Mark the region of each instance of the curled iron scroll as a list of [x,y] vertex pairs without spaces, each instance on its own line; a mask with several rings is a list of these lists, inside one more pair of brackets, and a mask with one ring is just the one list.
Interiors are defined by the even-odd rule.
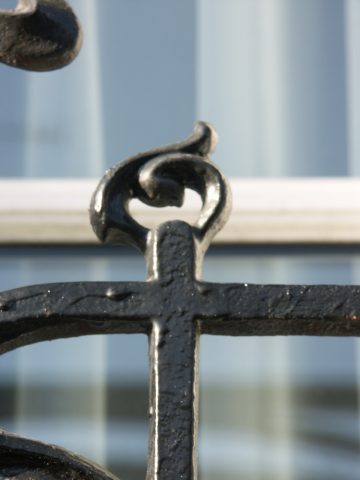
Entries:
[[231,207],[231,196],[227,180],[210,160],[209,155],[215,147],[217,140],[216,131],[206,122],[197,122],[193,135],[183,141],[144,153],[138,155],[118,164],[108,170],[100,182],[93,196],[90,208],[91,223],[95,232],[101,241],[113,244],[132,244],[145,252],[151,231],[138,223],[129,212],[129,201],[136,198],[148,205],[156,207],[173,206],[179,207],[183,204],[185,188],[190,188],[200,195],[203,205],[198,219],[193,228],[194,236],[202,250],[206,249],[214,235],[220,230],[228,218]]
[[82,40],[82,32],[78,21],[73,11],[65,0],[18,0],[16,8],[11,10],[0,9],[0,62],[18,68],[36,71],[47,71],[60,68],[70,63],[76,56],[81,48]]
[[72,480],[119,480],[114,475],[91,462],[58,446],[44,444],[44,443],[13,435],[0,430],[0,479],[11,480],[57,480],[61,479]]

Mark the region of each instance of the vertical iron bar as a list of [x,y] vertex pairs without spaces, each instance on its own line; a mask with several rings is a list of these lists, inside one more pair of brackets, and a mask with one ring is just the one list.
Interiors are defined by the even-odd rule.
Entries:
[[182,222],[173,222],[162,225],[154,234],[148,253],[149,276],[151,280],[158,283],[163,295],[161,318],[153,319],[150,341],[150,455],[147,480],[197,480],[197,454],[196,449],[198,422],[198,358],[199,328],[194,316],[194,304],[196,295],[194,278],[195,266],[195,244],[191,227]]

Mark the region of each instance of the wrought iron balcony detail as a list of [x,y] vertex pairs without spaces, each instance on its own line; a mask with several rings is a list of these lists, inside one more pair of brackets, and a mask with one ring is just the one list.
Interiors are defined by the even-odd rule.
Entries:
[[[231,198],[226,180],[209,158],[216,142],[215,130],[207,123],[198,123],[192,136],[185,141],[135,156],[109,170],[100,182],[91,202],[90,215],[94,230],[102,241],[119,244],[130,244],[144,251],[149,276],[145,282],[88,282],[39,285],[16,289],[0,294],[0,354],[36,342],[91,334],[142,333],[149,336],[150,378],[150,432],[147,480],[195,480],[197,476],[198,378],[198,360],[199,338],[201,334],[228,335],[309,335],[358,336],[360,332],[360,286],[336,286],[217,284],[201,281],[201,264],[206,250],[216,232],[223,226],[229,215]],[[112,474],[58,447],[47,445],[2,431],[0,435],[0,477],[28,479],[116,479]],[[135,197],[152,206],[181,205],[185,187],[200,193],[203,203],[198,221],[192,226],[180,221],[170,221],[150,230],[137,223],[128,210],[129,201]]]

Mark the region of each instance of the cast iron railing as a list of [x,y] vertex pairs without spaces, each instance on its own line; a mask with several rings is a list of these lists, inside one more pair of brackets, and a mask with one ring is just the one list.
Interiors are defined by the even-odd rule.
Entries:
[[[90,210],[92,226],[100,240],[114,244],[129,244],[141,249],[147,260],[148,277],[146,282],[85,282],[39,285],[16,289],[0,294],[0,354],[35,342],[83,335],[119,333],[143,333],[149,336],[150,352],[150,403],[149,407],[150,429],[148,480],[193,480],[197,478],[198,374],[198,347],[200,334],[229,335],[309,335],[358,336],[360,332],[360,286],[333,286],[222,284],[207,283],[200,280],[202,258],[213,237],[229,217],[231,199],[227,182],[208,157],[216,143],[216,134],[208,124],[199,122],[192,136],[182,142],[139,155],[115,166],[105,174],[93,196]],[[29,479],[116,479],[112,474],[63,449],[0,431],[0,477]],[[128,209],[130,200],[136,198],[151,206],[181,205],[185,187],[194,190],[201,196],[203,204],[199,218],[193,227],[181,221],[166,222],[152,231],[134,221]],[[40,14],[36,9],[65,6],[62,0],[19,2],[36,8],[30,16]],[[58,65],[45,56],[50,69]],[[0,23],[10,19],[0,16]],[[34,66],[39,70],[39,56]],[[75,46],[69,58],[75,53]]]

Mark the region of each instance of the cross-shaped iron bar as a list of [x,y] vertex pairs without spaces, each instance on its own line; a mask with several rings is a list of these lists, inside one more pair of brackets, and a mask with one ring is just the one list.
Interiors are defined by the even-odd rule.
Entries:
[[[183,142],[142,154],[114,167],[106,173],[93,197],[91,208],[91,219],[95,231],[101,239],[113,243],[131,243],[145,252],[148,269],[147,282],[71,283],[30,286],[0,294],[0,354],[24,345],[46,340],[101,333],[145,333],[150,338],[150,441],[147,480],[195,480],[197,476],[198,368],[199,334],[232,335],[308,335],[357,336],[360,332],[360,286],[304,286],[218,284],[203,282],[199,279],[202,257],[213,236],[224,225],[230,210],[230,195],[226,181],[208,157],[217,140],[213,129],[205,123],[199,123],[192,137]],[[112,475],[65,451],[3,432],[0,436],[0,474],[25,469],[29,476],[20,478],[55,478],[86,479],[115,479]],[[129,200],[137,198],[153,206],[181,205],[185,187],[193,189],[202,196],[203,206],[198,222],[192,226],[180,221],[167,222],[151,232],[137,223],[128,212]]]

